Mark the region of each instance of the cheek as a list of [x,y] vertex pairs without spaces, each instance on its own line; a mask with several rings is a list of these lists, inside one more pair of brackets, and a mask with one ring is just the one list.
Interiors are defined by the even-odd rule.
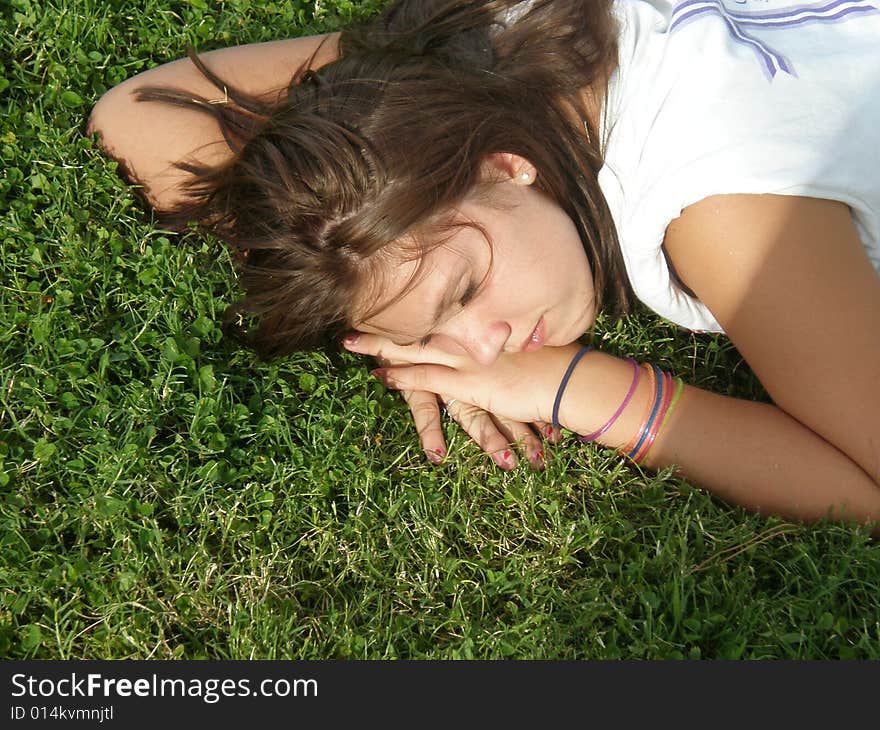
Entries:
[[595,287],[592,269],[585,255],[583,256],[583,267],[584,271],[583,280],[583,287],[590,299],[594,298],[595,292]]
[[594,291],[593,273],[586,253],[579,238],[575,238],[568,243],[569,250],[559,274],[561,285],[570,290],[575,290],[591,299]]

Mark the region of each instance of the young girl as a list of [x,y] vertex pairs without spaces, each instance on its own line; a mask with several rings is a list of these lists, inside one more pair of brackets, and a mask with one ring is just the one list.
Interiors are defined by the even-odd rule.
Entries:
[[[342,339],[350,351],[380,357],[379,377],[408,398],[426,452],[435,462],[445,455],[439,421],[440,402],[504,469],[516,463],[508,444],[518,443],[537,465],[542,447],[535,431],[561,426],[652,469],[675,464],[680,474],[732,503],[797,520],[836,519],[871,525],[880,521],[880,143],[880,4],[853,0],[798,5],[780,0],[535,0],[401,0],[372,22],[332,35],[219,50],[147,71],[110,91],[94,109],[90,125],[170,225],[196,220],[236,249],[247,297],[233,313],[256,318],[251,343],[267,357]],[[576,342],[601,311],[624,312],[634,295],[661,315],[690,329],[726,332],[773,399],[773,405],[728,398],[688,386],[653,366],[581,348]]]

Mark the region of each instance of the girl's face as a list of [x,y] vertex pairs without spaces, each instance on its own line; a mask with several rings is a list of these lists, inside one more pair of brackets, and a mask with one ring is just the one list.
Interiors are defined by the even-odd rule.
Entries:
[[388,336],[398,345],[430,341],[431,345],[455,354],[466,354],[480,364],[489,365],[503,352],[532,351],[544,345],[561,346],[578,339],[595,320],[594,289],[589,263],[573,222],[563,210],[533,186],[535,170],[527,164],[515,167],[490,189],[491,202],[468,200],[459,207],[461,220],[477,222],[485,231],[489,240],[476,227],[462,226],[454,229],[451,238],[424,256],[414,284],[410,282],[420,262],[402,262],[389,273],[382,301],[391,301],[405,289],[404,295],[357,326],[360,331]]

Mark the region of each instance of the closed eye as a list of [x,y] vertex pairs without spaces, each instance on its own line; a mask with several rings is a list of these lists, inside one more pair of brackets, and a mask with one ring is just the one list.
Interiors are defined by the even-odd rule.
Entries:
[[462,307],[466,306],[477,294],[478,288],[472,281],[468,285],[464,293],[460,299],[459,302]]
[[[478,286],[471,282],[467,286],[463,294],[459,299],[459,306],[464,307],[471,301],[472,301],[478,292]],[[429,334],[421,338],[418,342],[419,346],[424,347],[429,345],[434,335]]]

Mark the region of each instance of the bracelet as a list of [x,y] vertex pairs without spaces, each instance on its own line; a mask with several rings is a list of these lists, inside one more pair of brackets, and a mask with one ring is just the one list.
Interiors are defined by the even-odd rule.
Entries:
[[656,388],[654,401],[647,420],[640,430],[639,437],[635,445],[627,455],[629,459],[633,460],[647,437],[655,420],[657,414],[663,397],[663,373],[656,365],[650,364],[655,377]]
[[593,348],[584,345],[573,357],[559,385],[553,406],[551,424],[557,428],[561,428],[558,419],[558,414],[559,408],[564,391],[575,367],[581,358]]
[[659,425],[654,431],[650,438],[650,443],[648,444],[639,458],[639,461],[643,461],[646,457],[658,433],[663,429],[679,400],[684,388],[684,381],[680,378],[675,378],[676,388],[663,414],[658,419]]
[[654,442],[673,398],[672,378],[670,374],[666,373],[662,373],[663,383],[663,392],[659,410],[656,415],[651,427],[648,428],[644,442],[640,448],[630,457],[633,462],[637,464],[641,463],[647,454]]
[[631,400],[636,390],[640,377],[641,370],[638,364],[634,358],[627,358],[632,365],[633,371],[633,376],[631,384],[622,402],[610,419],[598,430],[590,434],[577,437],[581,443],[588,443],[594,441],[604,434],[617,420]]
[[[655,401],[649,401],[649,402],[639,428],[635,435],[629,443],[619,448],[618,451],[625,455],[632,451],[639,442],[645,432],[650,419],[650,415]],[[641,367],[647,369],[650,381],[649,390],[655,391],[657,384],[657,378],[653,368],[649,363],[644,363]]]

